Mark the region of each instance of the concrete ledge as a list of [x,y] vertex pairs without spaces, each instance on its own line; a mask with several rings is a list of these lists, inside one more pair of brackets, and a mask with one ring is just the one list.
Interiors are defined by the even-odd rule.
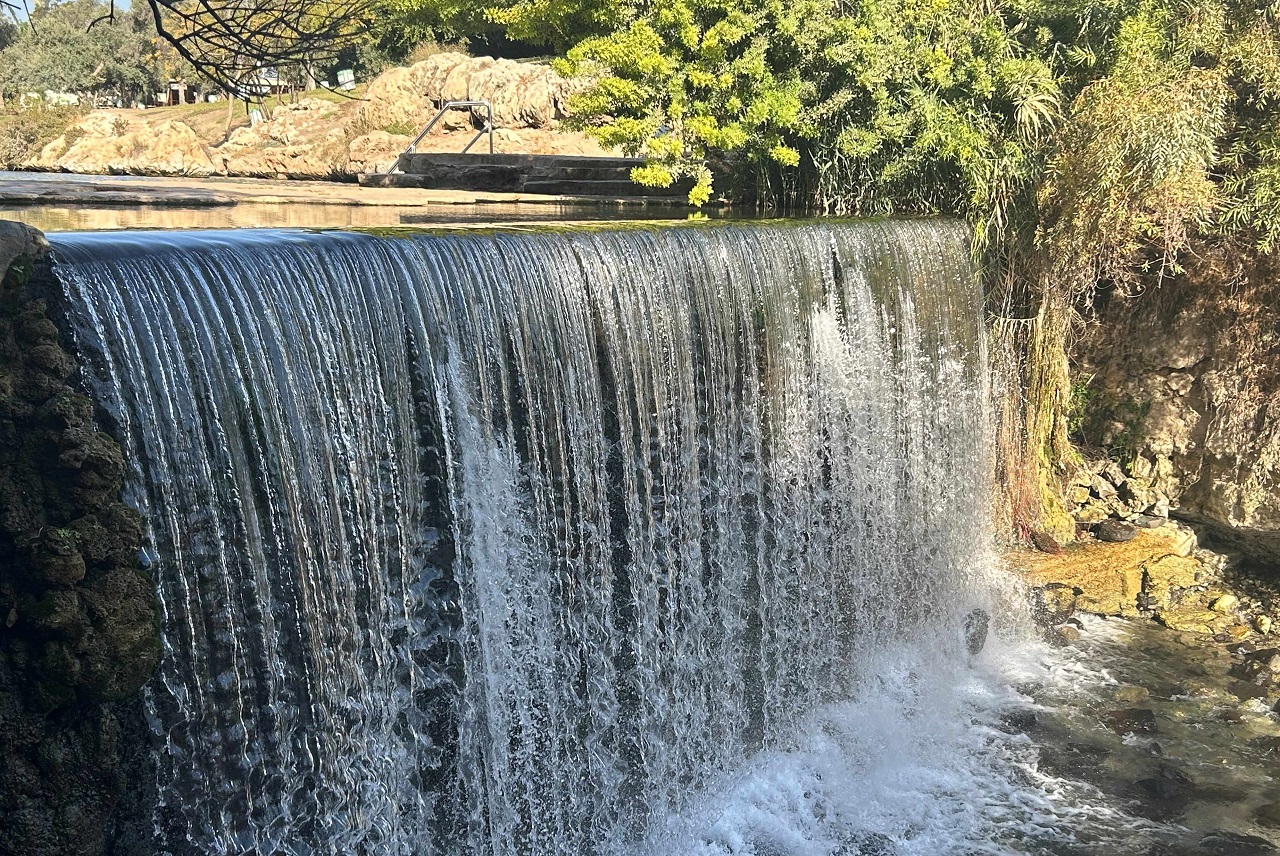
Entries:
[[612,157],[582,157],[558,155],[472,154],[411,153],[400,156],[396,163],[396,171],[388,174],[365,174],[358,177],[362,187],[487,191],[581,198],[685,198],[691,185],[687,179],[664,189],[635,184],[631,179],[631,171],[645,162],[641,159]]

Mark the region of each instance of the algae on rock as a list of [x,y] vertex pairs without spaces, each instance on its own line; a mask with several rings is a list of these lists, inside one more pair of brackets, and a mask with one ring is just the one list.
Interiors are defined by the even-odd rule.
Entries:
[[119,445],[96,426],[94,403],[73,386],[76,362],[62,346],[52,307],[60,297],[47,260],[48,247],[40,233],[16,223],[0,222],[0,493],[0,759],[0,854],[87,854],[101,852],[109,819],[124,784],[122,704],[137,694],[159,664],[160,648],[154,585],[138,564],[143,531],[137,513],[120,501],[124,466]]

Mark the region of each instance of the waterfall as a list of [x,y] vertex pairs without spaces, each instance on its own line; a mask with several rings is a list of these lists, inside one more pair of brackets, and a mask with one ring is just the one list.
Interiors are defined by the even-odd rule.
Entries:
[[620,854],[660,828],[699,792],[763,752],[787,748],[797,720],[866,687],[877,652],[924,638],[940,660],[963,661],[962,615],[974,605],[987,544],[988,487],[981,304],[962,225],[942,220],[374,234],[272,231],[55,235],[56,261],[89,385],[130,461],[126,498],[146,520],[145,565],[158,584],[165,659],[145,693],[156,792],[146,834],[166,853]]

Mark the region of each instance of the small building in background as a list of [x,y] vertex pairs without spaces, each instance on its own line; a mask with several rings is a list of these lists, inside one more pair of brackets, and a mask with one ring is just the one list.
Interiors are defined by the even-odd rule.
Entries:
[[171,79],[168,85],[166,102],[167,106],[195,103],[201,100],[199,90],[194,86],[181,81]]

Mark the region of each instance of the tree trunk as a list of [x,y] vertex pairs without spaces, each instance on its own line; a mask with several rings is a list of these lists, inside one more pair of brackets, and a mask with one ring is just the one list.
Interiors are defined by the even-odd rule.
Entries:
[[232,129],[236,99],[234,93],[227,91],[228,108],[226,118],[223,140],[224,143],[228,140]]

